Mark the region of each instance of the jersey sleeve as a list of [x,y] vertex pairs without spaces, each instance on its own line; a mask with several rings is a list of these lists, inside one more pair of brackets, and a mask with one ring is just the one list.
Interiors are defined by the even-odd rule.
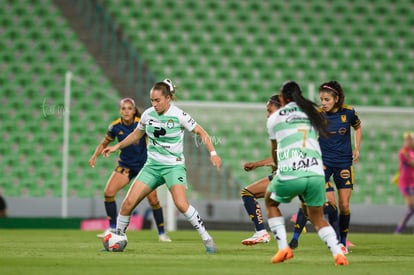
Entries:
[[267,120],[266,124],[267,128],[268,136],[270,140],[276,140],[276,134],[274,128],[275,130],[275,122],[276,114],[272,114]]
[[187,113],[183,111],[181,111],[181,112],[178,116],[180,123],[184,128],[191,132],[191,130],[192,132],[197,125],[197,122]]
[[106,132],[106,136],[105,138],[110,141],[114,140],[116,136],[116,133],[115,132],[113,123],[111,123],[108,127],[107,134]]
[[351,113],[351,126],[355,129],[357,129],[361,127],[361,122],[357,114],[357,113],[354,108],[352,108]]

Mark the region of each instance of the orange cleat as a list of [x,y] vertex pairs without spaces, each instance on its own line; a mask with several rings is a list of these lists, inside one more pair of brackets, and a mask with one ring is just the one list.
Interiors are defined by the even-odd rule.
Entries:
[[291,248],[289,247],[287,247],[287,248],[280,250],[276,253],[272,259],[272,263],[280,263],[290,259],[293,258],[293,252]]
[[348,261],[345,255],[341,254],[337,254],[334,258],[335,258],[335,265],[348,265]]

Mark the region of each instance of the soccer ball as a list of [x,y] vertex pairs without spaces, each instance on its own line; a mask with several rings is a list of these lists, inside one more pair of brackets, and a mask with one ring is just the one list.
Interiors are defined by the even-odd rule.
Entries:
[[128,242],[126,234],[122,233],[116,233],[114,229],[112,230],[107,231],[102,241],[103,241],[103,245],[106,251],[115,252],[122,252],[125,248],[126,247]]

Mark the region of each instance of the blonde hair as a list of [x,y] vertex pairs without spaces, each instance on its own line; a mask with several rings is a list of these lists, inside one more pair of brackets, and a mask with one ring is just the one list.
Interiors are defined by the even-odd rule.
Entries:
[[403,133],[403,137],[404,139],[409,138],[414,138],[414,132],[407,131]]

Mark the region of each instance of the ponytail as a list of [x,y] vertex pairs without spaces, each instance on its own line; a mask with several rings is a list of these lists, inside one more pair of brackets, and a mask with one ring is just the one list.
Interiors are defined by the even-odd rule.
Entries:
[[289,81],[284,83],[282,87],[281,94],[283,98],[286,103],[293,101],[299,106],[308,117],[310,121],[312,126],[317,130],[320,136],[327,137],[328,135],[326,128],[327,123],[325,119],[317,109],[318,106],[313,102],[303,97],[302,92],[300,87],[295,81]]

